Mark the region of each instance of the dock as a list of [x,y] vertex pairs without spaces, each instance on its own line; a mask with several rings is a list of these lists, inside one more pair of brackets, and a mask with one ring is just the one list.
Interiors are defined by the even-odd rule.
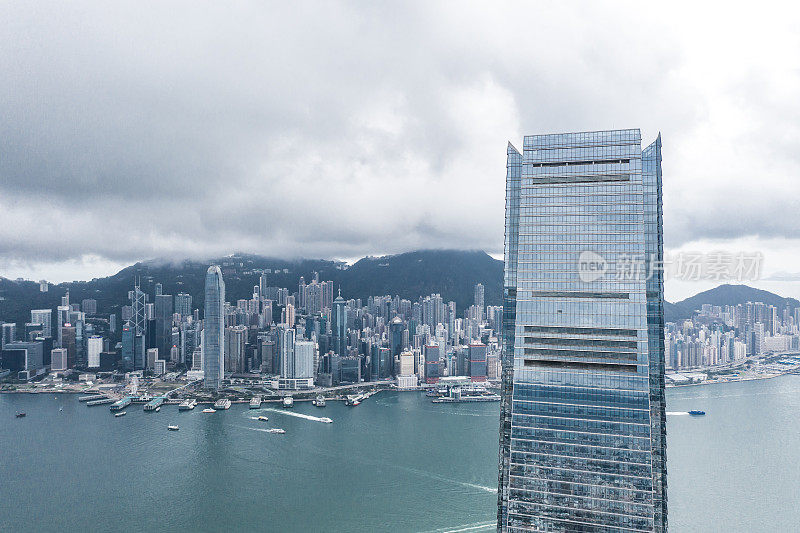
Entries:
[[165,397],[156,397],[144,406],[144,411],[154,411],[158,409],[163,405],[165,401]]
[[78,398],[78,401],[82,402],[86,402],[103,399],[108,398],[104,395],[97,394],[99,395],[94,395],[82,396]]
[[119,411],[123,409],[132,403],[132,399],[129,397],[125,397],[113,403],[110,408],[111,411]]
[[85,402],[87,406],[94,406],[114,403],[116,401],[112,398],[102,397],[103,398],[89,401]]

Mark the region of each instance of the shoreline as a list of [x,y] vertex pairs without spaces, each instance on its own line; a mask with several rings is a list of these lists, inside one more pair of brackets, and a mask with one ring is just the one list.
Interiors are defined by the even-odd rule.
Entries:
[[670,389],[674,389],[698,386],[731,383],[735,383],[753,381],[767,380],[789,375],[796,375],[796,371],[782,373],[751,377],[726,380],[707,380],[699,382],[679,385],[671,384],[673,385],[665,385],[665,388]]

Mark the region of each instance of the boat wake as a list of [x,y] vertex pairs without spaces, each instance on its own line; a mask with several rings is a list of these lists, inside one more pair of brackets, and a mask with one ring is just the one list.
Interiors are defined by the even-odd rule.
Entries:
[[689,415],[689,412],[666,412],[666,415],[671,416],[676,416]]
[[318,417],[301,413],[285,410],[271,409],[273,408],[261,409],[268,411],[283,414],[281,415],[286,415],[305,419],[320,422],[327,422],[328,418],[324,417]]
[[490,522],[479,522],[454,526],[432,530],[426,533],[455,533],[479,531],[487,531],[495,529],[497,524],[495,520]]

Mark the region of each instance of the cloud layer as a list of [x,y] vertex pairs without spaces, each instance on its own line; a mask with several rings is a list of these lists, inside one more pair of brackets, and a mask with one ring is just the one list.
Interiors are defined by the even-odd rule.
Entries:
[[432,247],[502,249],[506,141],[519,143],[523,134],[640,127],[647,143],[661,130],[664,142],[666,244],[675,248],[700,240],[734,241],[741,238],[794,239],[800,216],[794,191],[800,163],[800,38],[792,25],[797,13],[774,18],[774,9],[740,12],[677,4],[647,12],[637,3],[532,6],[527,4],[238,3],[235,7],[194,3],[67,4],[55,3],[6,3],[0,6],[0,210],[0,274],[45,264],[124,263],[148,257],[201,257],[241,251],[288,257],[346,257]]

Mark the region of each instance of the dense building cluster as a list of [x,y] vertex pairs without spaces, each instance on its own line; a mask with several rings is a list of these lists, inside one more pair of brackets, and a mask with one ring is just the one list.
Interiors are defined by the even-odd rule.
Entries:
[[501,307],[486,306],[482,283],[475,286],[474,303],[459,315],[454,301],[445,301],[440,294],[432,294],[413,301],[390,295],[372,296],[366,299],[347,299],[334,292],[334,282],[321,280],[316,272],[307,280],[302,276],[296,289],[270,285],[271,269],[256,270],[258,284],[254,286],[251,298],[226,301],[222,268],[211,266],[206,274],[203,310],[194,307],[190,293],[164,294],[161,283],[150,284],[151,290],[146,292],[137,278],[120,312],[99,316],[95,299],[71,304],[68,291],[54,313],[49,309],[33,310],[23,333],[12,323],[2,324],[2,367],[20,379],[31,379],[48,371],[69,373],[74,370],[127,373],[140,371],[157,375],[170,371],[187,371],[190,378],[204,379],[206,388],[217,389],[229,378],[258,378],[270,380],[277,389],[296,389],[394,379],[400,387],[409,388],[447,376],[468,376],[477,382],[498,377]]
[[692,319],[677,323],[666,323],[665,346],[667,367],[676,370],[714,367],[742,361],[749,357],[800,349],[800,307],[779,309],[775,306],[759,302],[749,302],[733,306],[715,306],[705,303]]

